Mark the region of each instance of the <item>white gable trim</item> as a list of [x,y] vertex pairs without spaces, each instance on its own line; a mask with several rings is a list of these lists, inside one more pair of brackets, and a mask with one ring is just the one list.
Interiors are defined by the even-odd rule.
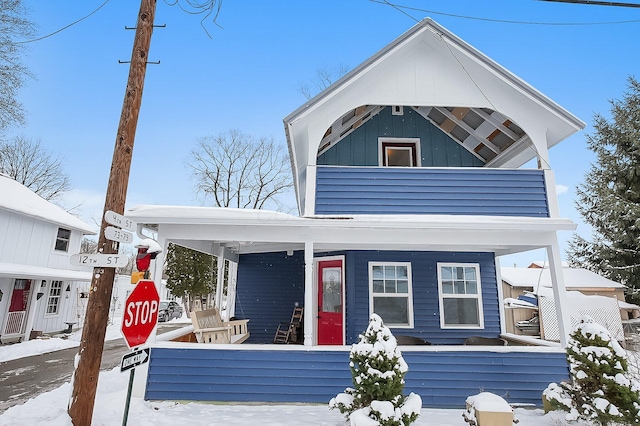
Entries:
[[316,184],[307,173],[307,167],[315,165],[319,146],[328,128],[348,111],[364,105],[393,105],[466,107],[491,109],[517,124],[532,138],[531,143],[522,142],[520,150],[507,151],[494,165],[516,167],[539,155],[548,164],[547,149],[584,127],[585,123],[520,79],[430,19],[425,19],[284,119],[291,154],[299,208],[303,216],[313,215],[310,201]]

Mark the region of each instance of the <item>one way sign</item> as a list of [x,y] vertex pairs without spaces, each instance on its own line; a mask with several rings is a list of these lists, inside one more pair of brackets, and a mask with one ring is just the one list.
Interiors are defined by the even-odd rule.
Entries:
[[121,372],[134,368],[142,364],[147,362],[149,360],[150,348],[145,348],[126,354],[122,357]]

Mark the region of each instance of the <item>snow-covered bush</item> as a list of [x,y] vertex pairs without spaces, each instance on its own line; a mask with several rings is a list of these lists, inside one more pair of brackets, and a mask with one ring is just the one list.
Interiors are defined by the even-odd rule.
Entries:
[[350,352],[350,368],[355,388],[347,388],[344,393],[339,394],[329,402],[329,408],[337,409],[344,414],[353,426],[408,426],[418,418],[422,404],[421,396],[412,393],[408,396],[402,395],[404,380],[408,367],[399,350],[395,338],[378,315],[372,313],[366,332],[359,336],[359,342],[353,345]]
[[616,340],[612,338],[606,329],[593,321],[590,317],[585,316],[570,335],[567,350],[567,358],[570,369],[570,381],[559,384],[551,383],[543,394],[552,406],[569,411],[566,417],[568,421],[582,420],[589,421],[601,425],[621,424],[628,425],[640,425],[640,384],[629,374],[626,353]]

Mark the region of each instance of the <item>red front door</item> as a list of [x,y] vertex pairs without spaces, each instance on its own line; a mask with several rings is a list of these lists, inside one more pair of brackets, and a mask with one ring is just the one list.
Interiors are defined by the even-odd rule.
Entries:
[[28,305],[30,290],[31,280],[17,279],[15,282],[11,300],[9,308],[9,312],[15,312],[26,311]]
[[319,260],[317,264],[318,276],[317,275],[318,289],[318,345],[344,345],[343,321],[344,303],[344,294],[343,263],[343,259],[334,259],[332,260]]

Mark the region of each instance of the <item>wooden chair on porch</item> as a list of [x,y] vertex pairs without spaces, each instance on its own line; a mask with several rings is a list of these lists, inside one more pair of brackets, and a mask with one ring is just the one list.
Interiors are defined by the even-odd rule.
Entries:
[[288,323],[280,323],[274,337],[273,343],[280,344],[299,343],[300,336],[302,328],[303,312],[303,307],[295,307],[292,314],[291,321]]

